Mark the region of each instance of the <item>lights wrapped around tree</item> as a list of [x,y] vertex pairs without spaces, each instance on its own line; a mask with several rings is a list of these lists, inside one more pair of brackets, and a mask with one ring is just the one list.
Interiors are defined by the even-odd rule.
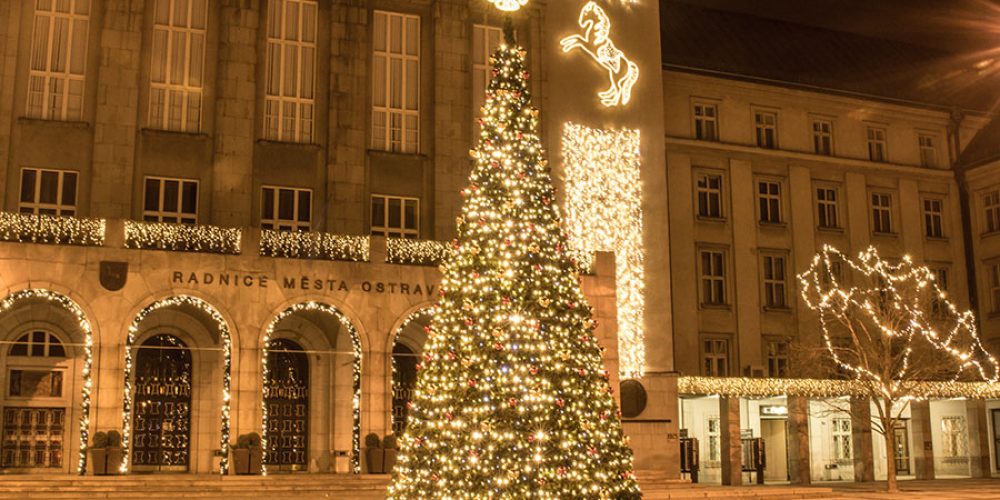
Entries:
[[104,242],[107,222],[103,219],[52,216],[4,212],[0,212],[0,241],[77,245],[90,246],[102,246]]
[[327,233],[290,231],[261,230],[260,255],[265,256],[287,258],[333,260],[359,262],[370,262],[370,236],[343,235]]
[[645,365],[645,342],[643,329],[644,299],[644,274],[640,168],[641,164],[640,135],[639,130],[602,130],[567,122],[563,131],[562,144],[565,161],[566,209],[566,227],[572,249],[589,256],[598,251],[616,252],[616,277],[619,355],[619,370],[623,378],[641,378]]
[[418,240],[402,238],[386,238],[386,261],[390,263],[416,265],[438,265],[443,261],[450,250],[450,246],[445,242],[430,240]]
[[475,161],[458,225],[458,235],[442,268],[441,295],[418,368],[418,379],[389,494],[389,498],[640,498],[640,492],[632,470],[632,454],[624,436],[591,313],[581,289],[579,271],[570,254],[555,198],[551,170],[544,158],[538,131],[538,111],[531,107],[523,51],[512,44],[509,28],[507,40],[492,57],[493,74],[483,108],[480,141],[471,154]]
[[263,390],[267,386],[270,377],[269,362],[268,358],[275,330],[281,321],[296,313],[316,311],[331,315],[338,320],[350,336],[353,352],[352,369],[353,407],[352,452],[351,460],[352,470],[355,474],[360,473],[360,456],[361,448],[360,425],[361,383],[361,360],[362,354],[360,337],[355,327],[346,316],[333,306],[319,302],[311,301],[296,304],[286,309],[276,316],[266,327],[262,345],[261,376],[261,388],[262,434],[261,432],[263,474],[267,475],[267,456],[269,433],[269,413]]
[[125,221],[125,247],[130,248],[177,251],[215,253],[237,255],[241,252],[241,241],[242,231],[238,228],[225,228],[207,225],[196,225],[176,223]]
[[211,305],[199,298],[191,296],[181,295],[170,297],[157,301],[140,311],[130,324],[125,344],[125,363],[123,377],[124,386],[122,419],[123,425],[122,437],[123,455],[119,470],[123,473],[128,472],[130,462],[132,413],[134,405],[133,375],[134,363],[133,349],[143,321],[152,313],[161,309],[186,306],[192,307],[205,314],[216,324],[222,344],[223,360],[223,376],[222,401],[220,415],[220,475],[227,475],[229,467],[231,419],[231,394],[232,340],[228,324],[219,311]]
[[11,294],[0,302],[0,316],[11,311],[26,301],[35,300],[42,300],[52,303],[68,312],[73,317],[84,336],[84,343],[81,396],[81,410],[79,426],[80,434],[77,471],[79,475],[85,475],[87,470],[87,445],[89,438],[91,400],[93,385],[92,375],[93,361],[93,331],[89,321],[80,306],[73,300],[59,293],[43,289],[27,289]]

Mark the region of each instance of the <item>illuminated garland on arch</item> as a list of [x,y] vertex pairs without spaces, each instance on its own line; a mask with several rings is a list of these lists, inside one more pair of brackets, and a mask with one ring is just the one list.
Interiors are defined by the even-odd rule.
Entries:
[[24,300],[41,299],[54,303],[66,310],[73,315],[85,337],[83,366],[82,375],[80,430],[80,439],[78,455],[78,475],[85,475],[87,464],[87,444],[89,437],[89,422],[91,403],[91,394],[93,386],[92,376],[93,356],[93,332],[89,321],[79,305],[71,299],[59,293],[43,289],[27,289],[11,294],[0,302],[0,315],[10,311]]
[[[411,323],[419,319],[428,318],[432,318],[435,313],[435,306],[429,306],[409,314],[392,334],[393,346],[397,343],[400,335],[407,327]],[[390,347],[391,371],[391,383],[390,406],[391,404],[392,394],[394,394],[397,388],[397,372],[396,357]],[[392,420],[389,427],[394,430],[396,422],[396,416],[394,412],[390,411],[390,416]],[[428,325],[424,330],[430,330]]]
[[[565,161],[566,217],[567,235],[575,251],[586,255],[598,251],[616,252],[616,279],[620,372],[623,378],[641,378],[645,365],[645,342],[642,321],[645,307],[642,232],[643,228],[641,202],[642,190],[640,176],[640,134],[638,130],[602,130],[567,122],[563,130],[562,144]],[[585,257],[577,260],[587,262]]]
[[132,383],[133,357],[132,351],[142,322],[152,313],[160,309],[189,305],[207,314],[215,322],[222,340],[224,361],[223,374],[223,389],[221,413],[221,437],[220,442],[221,458],[219,471],[221,475],[227,474],[229,467],[231,415],[230,416],[231,395],[232,340],[228,324],[216,308],[199,298],[191,296],[179,295],[160,300],[144,308],[133,320],[129,327],[125,348],[123,411],[123,430],[122,434],[123,452],[122,462],[119,469],[123,473],[127,472],[130,461],[131,417],[134,400]]
[[347,331],[350,336],[353,352],[353,370],[352,377],[353,399],[353,416],[352,455],[351,459],[352,471],[356,474],[360,473],[360,456],[361,444],[360,429],[361,379],[361,358],[362,352],[359,334],[354,326],[346,316],[336,307],[320,302],[311,301],[292,305],[276,316],[267,326],[262,344],[261,377],[262,382],[261,393],[262,431],[261,435],[262,453],[262,474],[267,475],[266,453],[268,448],[269,414],[264,394],[264,389],[267,385],[269,376],[268,358],[271,340],[277,326],[281,321],[298,312],[317,311],[329,314],[336,318]]

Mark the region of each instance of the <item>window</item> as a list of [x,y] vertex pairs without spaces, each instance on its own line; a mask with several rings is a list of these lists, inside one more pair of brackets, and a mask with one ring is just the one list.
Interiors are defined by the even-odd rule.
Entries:
[[204,62],[206,46],[207,2],[203,0],[156,0],[151,54],[149,126],[153,128],[185,132],[199,132],[203,104]]
[[789,345],[788,341],[774,340],[766,342],[766,356],[768,367],[768,376],[774,378],[783,378],[788,376],[789,358]]
[[262,193],[261,228],[283,231],[309,231],[311,226],[311,190],[305,189],[274,187],[262,187]]
[[34,23],[32,37],[26,113],[28,117],[55,120],[82,120],[88,37],[90,0],[38,0],[35,4]]
[[755,111],[754,115],[755,119],[756,143],[758,147],[769,149],[777,149],[777,114],[773,112],[759,111]]
[[946,416],[941,418],[942,444],[942,454],[944,458],[957,458],[968,456],[967,446],[968,442],[966,417],[962,416]]
[[373,195],[372,199],[371,220],[371,234],[388,237],[417,239],[419,235],[419,200],[415,198],[407,198]]
[[991,233],[1000,231],[1000,191],[990,191],[983,196],[983,200],[985,215],[985,228],[987,233]]
[[21,335],[12,345],[9,352],[9,356],[42,357],[47,357],[62,358],[66,357],[66,351],[61,341],[53,334],[43,331],[34,331]]
[[64,216],[73,216],[76,212],[77,182],[78,173],[69,171],[28,168],[23,168],[21,174],[21,178],[19,212],[24,213]]
[[151,222],[183,223],[190,224],[197,224],[198,190],[198,182],[193,180],[153,177],[146,177],[144,189],[144,205],[143,220]]
[[920,158],[920,164],[924,167],[937,167],[937,151],[935,137],[927,134],[919,134],[918,139]]
[[703,347],[703,375],[708,376],[723,377],[728,376],[729,352],[729,344],[727,339],[704,339],[702,343]]
[[763,268],[764,304],[765,308],[783,308],[787,307],[786,296],[786,277],[785,273],[786,261],[785,256],[772,255],[766,255],[762,256]]
[[867,127],[867,141],[869,157],[869,160],[878,162],[882,162],[886,161],[886,129],[879,127]]
[[40,397],[58,398],[63,396],[63,372],[51,370],[29,370],[15,369],[9,371],[9,382],[8,393],[10,397],[33,398]]
[[834,453],[834,457],[838,462],[849,461],[852,459],[852,445],[851,420],[848,418],[835,418],[831,420],[832,426],[832,433]]
[[931,307],[932,313],[936,316],[943,316],[947,311],[944,299],[948,291],[948,269],[940,267],[930,268],[930,269],[938,288],[942,294],[942,296],[933,296],[931,302]]
[[779,182],[762,180],[758,182],[759,221],[763,223],[777,224],[781,222],[781,187]]
[[818,227],[826,229],[835,229],[839,228],[838,206],[838,189],[829,187],[816,187],[816,196],[818,223]]
[[832,150],[833,134],[832,129],[833,125],[831,121],[827,120],[815,119],[812,123],[812,134],[815,154],[832,156]]
[[1000,263],[990,265],[990,280],[991,300],[992,312],[1000,312]]
[[381,11],[375,11],[374,18],[373,48],[374,52],[373,73],[373,119],[372,148],[395,152],[418,153],[419,115],[419,92],[420,20],[417,16]]
[[929,238],[943,238],[943,200],[939,199],[923,199],[923,208],[925,228],[925,236]]
[[726,305],[725,269],[723,252],[715,250],[704,250],[700,252],[702,304],[709,305]]
[[490,62],[491,56],[503,39],[501,28],[476,24],[473,29],[473,118],[476,123],[475,129],[478,133],[478,119],[485,101],[485,95],[492,76],[492,66]]
[[704,103],[693,103],[693,110],[695,138],[699,140],[714,141],[718,141],[718,108],[716,104]]
[[267,64],[264,133],[266,139],[280,141],[308,143],[313,142],[314,124],[317,30],[317,3],[312,0],[272,0],[268,2],[267,23]]
[[873,232],[877,233],[892,234],[892,214],[891,216],[892,204],[891,195],[884,193],[871,193],[872,215],[872,224]]
[[708,461],[713,462],[717,462],[721,460],[721,426],[719,417],[713,416],[706,419],[706,433],[708,445]]
[[2,440],[0,440],[0,468],[61,468],[64,449],[66,408],[17,407],[8,406],[3,408],[3,423]]
[[714,174],[697,174],[697,189],[698,215],[701,217],[714,218],[722,218],[722,176]]

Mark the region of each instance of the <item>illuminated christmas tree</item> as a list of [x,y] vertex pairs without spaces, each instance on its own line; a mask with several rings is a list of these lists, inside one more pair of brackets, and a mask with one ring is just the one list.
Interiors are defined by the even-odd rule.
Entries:
[[458,237],[443,267],[442,292],[419,368],[420,372],[399,459],[389,491],[390,498],[640,498],[638,486],[632,472],[632,454],[623,435],[618,412],[594,332],[595,325],[561,226],[551,175],[537,134],[538,110],[531,108],[523,50],[515,46],[508,31],[507,41],[492,57],[494,71],[484,104],[479,145],[471,153],[475,161],[458,226]]

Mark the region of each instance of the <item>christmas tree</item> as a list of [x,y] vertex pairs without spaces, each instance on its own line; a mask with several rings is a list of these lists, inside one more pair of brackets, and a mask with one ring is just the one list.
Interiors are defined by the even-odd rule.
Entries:
[[537,134],[538,110],[531,108],[523,50],[515,46],[508,28],[507,43],[501,46],[490,61],[495,69],[482,112],[480,144],[471,153],[474,163],[452,251],[444,264],[441,294],[422,359],[408,424],[389,491],[389,498],[640,498],[639,488],[632,472],[632,452],[626,444],[589,307],[580,287],[578,269],[566,246],[549,169]]

